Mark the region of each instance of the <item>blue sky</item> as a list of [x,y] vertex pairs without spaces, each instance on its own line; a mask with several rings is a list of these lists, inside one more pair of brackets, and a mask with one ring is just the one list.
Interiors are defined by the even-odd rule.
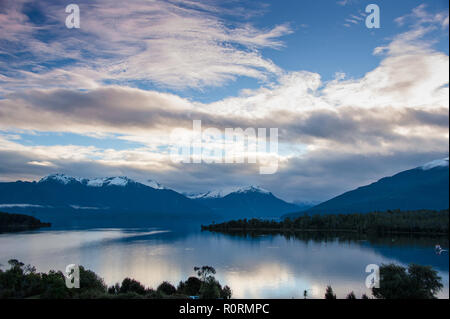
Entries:
[[[179,191],[203,191],[216,188],[254,184],[260,185],[289,200],[322,200],[387,175],[448,155],[448,2],[439,0],[371,1],[354,0],[290,1],[156,1],[134,0],[127,4],[105,0],[79,0],[81,29],[69,29],[65,26],[67,1],[19,1],[1,1],[0,9],[0,180],[33,180],[50,173],[60,172],[83,177],[126,175],[139,179],[154,179]],[[278,171],[270,176],[260,175],[255,165],[223,164],[180,165],[169,160],[170,133],[177,129],[185,130],[177,139],[184,143],[195,119],[221,130],[228,127],[279,128]],[[374,2],[380,7],[381,29],[367,29],[365,7]]]
[[[260,27],[265,28],[279,24],[288,23],[291,27],[293,32],[282,37],[285,46],[280,49],[261,49],[262,54],[273,61],[284,70],[306,70],[319,73],[324,81],[332,80],[337,72],[345,72],[350,77],[360,77],[377,66],[382,57],[372,55],[373,48],[386,44],[394,35],[407,30],[408,26],[400,26],[393,20],[410,12],[425,2],[420,0],[414,1],[391,1],[387,0],[375,2],[381,7],[381,29],[366,29],[364,20],[349,27],[346,19],[353,19],[351,15],[364,17],[365,7],[375,1],[354,1],[345,5],[339,4],[339,1],[300,1],[282,0],[269,2],[263,14],[256,16],[248,20]],[[242,88],[255,88],[262,85],[253,79],[245,78],[240,78],[223,86],[200,90],[186,90],[180,94],[204,102],[211,102],[232,95],[237,95]],[[427,8],[433,12],[440,12],[448,9],[448,1],[425,1]],[[443,34],[437,37],[436,48],[448,54],[448,35]],[[141,86],[147,89],[152,86]]]

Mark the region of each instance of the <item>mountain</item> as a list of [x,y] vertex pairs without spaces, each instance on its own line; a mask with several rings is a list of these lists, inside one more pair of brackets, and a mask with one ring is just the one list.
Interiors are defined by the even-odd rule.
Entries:
[[404,171],[392,176],[383,178],[369,185],[361,187],[338,196],[331,199],[303,212],[285,215],[284,217],[294,217],[302,215],[306,212],[311,214],[361,213],[375,211],[382,211],[398,209],[403,210],[413,210],[426,209],[439,210],[449,208],[449,158],[436,160],[416,168]]
[[291,212],[298,211],[299,207],[294,204],[288,203],[276,197],[269,191],[257,186],[246,186],[248,187],[230,188],[221,190],[211,191],[204,193],[187,195],[197,202],[210,208],[216,214],[226,219],[239,218],[278,218],[282,215]]
[[18,182],[0,183],[0,208],[10,211],[21,212],[27,211],[42,212],[60,215],[64,212],[91,213],[115,213],[130,216],[130,213],[138,213],[144,216],[162,216],[166,217],[177,216],[193,217],[198,216],[210,216],[212,210],[172,190],[166,188],[154,181],[148,181],[140,183],[126,177],[115,177],[88,179],[72,177],[62,174],[55,174],[44,177],[37,182]]
[[321,203],[320,201],[294,201],[293,203],[299,207],[299,212],[301,211],[305,211]]

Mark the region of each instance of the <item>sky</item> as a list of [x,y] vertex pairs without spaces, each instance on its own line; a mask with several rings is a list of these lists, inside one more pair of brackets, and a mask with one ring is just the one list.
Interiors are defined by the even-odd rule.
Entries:
[[[80,28],[67,28],[67,1],[0,0],[0,181],[35,180],[52,173],[63,173],[79,177],[127,176],[139,180],[151,179],[178,191],[192,193],[237,186],[258,185],[289,201],[322,201],[359,186],[436,159],[449,157],[449,16],[448,1],[439,0],[369,1],[357,0],[283,1],[149,0],[116,1],[100,0],[73,1],[80,9]],[[170,155],[174,142],[187,146],[192,140],[193,120],[201,120],[203,128],[213,127],[222,132],[227,128],[278,128],[278,149],[277,153],[257,152],[260,160],[276,159],[278,169],[272,174],[260,174],[258,163],[221,163],[210,160],[199,163],[176,162]],[[376,3],[380,9],[380,28],[366,28],[366,5]],[[212,160],[220,147],[221,137],[210,135],[208,145]],[[235,155],[242,156],[240,149],[233,149]]]

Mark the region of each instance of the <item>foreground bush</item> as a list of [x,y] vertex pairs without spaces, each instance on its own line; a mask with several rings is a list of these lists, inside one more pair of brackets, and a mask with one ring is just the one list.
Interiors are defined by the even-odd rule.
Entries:
[[35,268],[29,265],[25,265],[17,260],[13,259],[8,262],[10,267],[5,271],[0,269],[0,299],[9,298],[33,298],[56,299],[107,299],[112,298],[133,299],[182,298],[188,298],[192,296],[211,299],[218,298],[231,298],[231,289],[226,285],[223,289],[219,282],[211,275],[216,273],[213,267],[205,266],[195,269],[201,278],[193,277],[188,278],[185,282],[181,281],[177,288],[165,281],[159,285],[156,291],[150,288],[147,288],[137,281],[131,278],[125,278],[121,284],[117,283],[113,286],[107,287],[103,280],[95,273],[80,266],[80,288],[69,289],[66,287],[64,273],[51,270],[47,273],[37,273]]

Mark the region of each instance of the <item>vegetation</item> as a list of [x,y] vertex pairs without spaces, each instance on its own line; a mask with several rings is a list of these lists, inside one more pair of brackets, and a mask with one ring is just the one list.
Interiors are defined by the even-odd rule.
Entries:
[[407,269],[401,266],[392,264],[380,266],[380,287],[371,289],[375,298],[384,299],[435,299],[437,294],[443,287],[441,280],[436,271],[431,268],[431,266],[423,266],[414,264],[410,264]]
[[36,273],[36,268],[29,265],[25,265],[14,259],[9,261],[9,269],[5,270],[0,269],[0,299],[9,298],[76,299],[109,299],[113,298],[132,299],[189,298],[193,296],[206,299],[215,299],[219,298],[228,299],[232,297],[232,291],[228,286],[222,287],[214,277],[215,269],[209,266],[195,267],[200,278],[192,277],[180,282],[177,288],[165,281],[158,286],[156,290],[144,286],[139,282],[130,278],[125,278],[121,284],[117,283],[113,286],[107,287],[102,278],[93,272],[80,266],[80,288],[74,288],[70,289],[66,287],[64,273],[51,270],[47,273]]
[[401,211],[397,210],[393,211],[358,214],[318,215],[305,215],[292,220],[288,218],[278,222],[271,220],[249,219],[235,220],[219,224],[212,224],[208,226],[202,226],[203,230],[219,232],[249,232],[253,231],[285,233],[287,232],[322,231],[341,231],[368,234],[405,233],[418,233],[439,235],[448,234],[449,226],[449,209],[441,211],[422,210],[418,211]]
[[34,217],[21,214],[12,214],[8,213],[0,212],[0,232],[11,232],[36,229],[43,227],[49,227],[52,225],[49,223],[43,223],[38,219]]
[[[410,264],[407,269],[401,266],[393,264],[388,264],[380,266],[380,281],[379,288],[372,288],[372,294],[374,298],[379,299],[436,299],[436,295],[443,287],[441,280],[436,271],[429,266],[423,266],[414,264]],[[327,286],[325,294],[325,299],[331,300],[337,298],[331,286]],[[353,291],[346,296],[346,299],[357,299]],[[369,297],[364,293],[360,299],[369,299]]]
[[[117,283],[113,286],[107,287],[102,279],[95,273],[80,266],[80,288],[67,289],[63,272],[50,271],[46,273],[37,273],[35,267],[25,265],[17,260],[9,260],[10,268],[4,271],[0,269],[0,299],[9,298],[76,299],[109,299],[113,298],[130,299],[189,298],[193,296],[204,299],[229,299],[233,295],[229,286],[222,287],[214,277],[215,269],[209,266],[195,267],[198,277],[190,277],[185,281],[181,281],[176,288],[166,280],[158,286],[156,290],[144,286],[136,280],[126,277],[121,284]],[[437,294],[444,286],[436,271],[429,266],[423,266],[412,264],[407,268],[393,264],[380,266],[380,283],[379,288],[372,288],[372,296],[377,299],[435,299]],[[331,286],[327,286],[324,298],[331,300],[338,299]],[[346,295],[346,299],[357,299],[353,291]],[[363,294],[360,299],[370,299],[367,295]],[[303,298],[307,297],[306,290]]]
[[333,291],[332,287],[331,286],[327,286],[325,295],[325,299],[327,300],[331,300],[336,299],[336,295]]

